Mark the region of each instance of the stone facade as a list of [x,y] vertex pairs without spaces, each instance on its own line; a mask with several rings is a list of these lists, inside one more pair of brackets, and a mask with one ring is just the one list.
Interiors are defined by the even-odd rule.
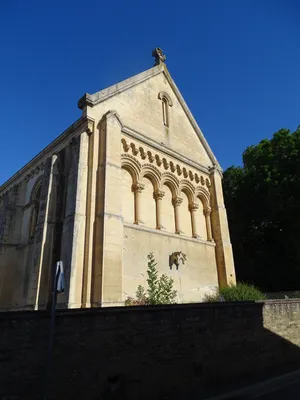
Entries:
[[[83,116],[0,188],[0,309],[45,308],[50,300],[54,261],[63,260],[66,277],[66,291],[58,296],[60,306],[69,308],[122,305],[127,296],[134,296],[137,286],[146,282],[147,254],[153,251],[160,272],[173,276],[179,302],[201,301],[203,295],[219,285],[225,286],[235,280],[234,264],[222,191],[222,173],[218,163],[168,71],[163,56],[157,56],[156,65],[147,71],[92,95],[87,94],[78,101]],[[186,262],[176,267],[169,264],[170,254],[181,252],[186,255]]]

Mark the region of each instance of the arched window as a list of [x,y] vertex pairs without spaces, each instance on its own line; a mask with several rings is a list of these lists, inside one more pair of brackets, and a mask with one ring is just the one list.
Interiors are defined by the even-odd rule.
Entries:
[[166,98],[163,98],[162,101],[162,107],[163,117],[163,121],[165,126],[169,127],[169,119],[168,110],[168,106]]
[[34,237],[37,223],[38,221],[38,217],[40,206],[41,188],[41,184],[39,184],[35,190],[33,194],[32,202],[33,204],[32,208],[30,224],[29,233],[29,237],[30,239]]
[[170,125],[169,107],[173,107],[173,103],[169,95],[165,92],[161,92],[158,94],[158,98],[162,101],[162,108],[163,122],[165,126],[169,127]]

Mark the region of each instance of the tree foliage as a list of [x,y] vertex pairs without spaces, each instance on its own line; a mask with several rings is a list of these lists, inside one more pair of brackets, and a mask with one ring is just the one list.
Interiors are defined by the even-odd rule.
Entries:
[[147,305],[166,304],[170,304],[175,303],[177,292],[173,288],[174,282],[172,278],[164,274],[159,277],[156,267],[156,263],[152,252],[148,256],[147,280],[148,287],[147,291],[143,286],[139,285],[136,292],[136,300],[130,297],[125,301],[125,305]]
[[286,129],[282,129],[274,134],[271,140],[262,140],[258,145],[248,147],[243,154],[243,167],[230,167],[224,173],[223,185],[225,202],[228,214],[229,225],[233,247],[237,276],[239,280],[253,283],[266,291],[291,290],[299,288],[300,282],[300,248],[299,244],[300,228],[300,126],[296,131],[292,132]]

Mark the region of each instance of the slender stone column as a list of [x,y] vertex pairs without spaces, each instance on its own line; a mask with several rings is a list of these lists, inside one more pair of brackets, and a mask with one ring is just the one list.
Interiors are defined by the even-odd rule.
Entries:
[[207,239],[209,241],[213,241],[212,235],[211,222],[210,216],[211,214],[211,208],[208,208],[203,211],[205,218],[206,223]]
[[160,230],[162,229],[161,218],[161,206],[162,198],[164,197],[165,193],[165,192],[158,190],[153,195],[154,198],[156,202],[156,229]]
[[195,238],[199,238],[198,231],[197,232],[196,216],[195,214],[199,206],[197,203],[193,203],[189,205],[189,210],[191,214],[192,233],[192,236]]
[[134,192],[135,206],[135,213],[134,224],[140,225],[139,224],[143,223],[140,218],[140,208],[141,198],[140,194],[142,193],[142,190],[144,190],[145,186],[144,184],[138,182],[138,183],[132,185],[132,191]]
[[172,199],[172,203],[174,207],[175,221],[175,232],[176,234],[180,234],[181,232],[179,209],[179,207],[181,204],[183,200],[183,199],[177,196],[178,197],[176,197]]

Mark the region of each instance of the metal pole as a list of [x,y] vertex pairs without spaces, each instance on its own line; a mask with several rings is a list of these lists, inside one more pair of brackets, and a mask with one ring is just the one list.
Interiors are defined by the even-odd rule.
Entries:
[[49,341],[47,356],[45,374],[45,379],[43,391],[44,395],[43,396],[43,400],[47,400],[48,398],[48,393],[49,381],[52,363],[53,355],[53,344],[54,340],[55,322],[55,316],[57,297],[57,290],[56,290],[59,274],[55,274],[54,277],[54,282],[52,294],[51,320],[50,326]]

